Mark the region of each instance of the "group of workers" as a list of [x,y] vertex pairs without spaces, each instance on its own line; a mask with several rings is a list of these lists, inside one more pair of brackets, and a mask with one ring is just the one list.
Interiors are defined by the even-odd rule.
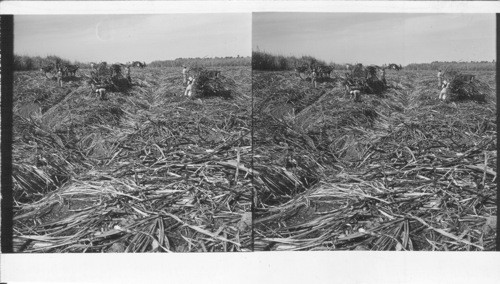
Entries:
[[[90,64],[91,68],[90,74],[92,78],[97,77],[98,75],[98,71],[96,65],[97,64],[92,63]],[[132,84],[132,82],[130,74],[130,65],[125,65],[121,64],[123,67],[124,65],[125,73],[125,77],[126,77],[130,84]],[[111,68],[112,72],[113,72],[112,76],[117,76],[121,74],[115,73],[120,71],[114,71],[117,69]],[[116,65],[120,65],[120,64],[119,64],[114,64],[110,66],[113,67]]]
[[[360,102],[361,100],[361,90],[360,90],[349,85],[345,85],[346,94],[351,96],[352,99],[356,102]],[[317,77],[318,77],[316,69],[312,69],[312,72],[310,76],[313,87],[316,88],[317,86]],[[379,68],[380,72],[381,80],[384,84],[385,85],[387,85],[386,76],[386,68]],[[349,73],[346,73],[347,77]],[[348,69],[349,71],[349,66]],[[372,76],[374,75],[369,75]]]
[[[187,84],[184,94],[184,96],[191,97],[193,94],[193,88],[195,80],[194,78],[190,76],[188,78],[188,71],[186,66],[183,66],[182,74],[183,76],[183,84]],[[93,89],[95,93],[99,94],[100,98],[102,99],[105,97],[106,89],[104,86],[100,85],[96,85],[94,89]],[[125,69],[125,75],[127,79],[130,83],[132,83],[130,75],[130,66],[126,64]],[[92,78],[97,77],[97,71],[96,67],[94,63],[91,63],[91,76]],[[59,71],[58,73],[58,82],[59,80]],[[62,77],[62,72],[61,74],[61,79]]]
[[[183,66],[182,74],[183,76],[183,83],[186,87],[184,94],[184,96],[191,97],[193,94],[193,88],[195,80],[194,78],[190,76],[188,78],[188,70],[186,66]],[[101,99],[104,99],[106,91],[106,88],[102,85],[93,85],[93,91],[99,95]],[[63,85],[63,75],[62,68],[58,67],[56,75],[57,84],[62,87]],[[91,78],[97,78],[98,71],[97,66],[93,63],[91,63],[91,70],[90,72]],[[132,82],[130,72],[130,66],[126,64],[125,69],[125,75],[130,84]]]
[[318,70],[315,68],[313,68],[312,71],[311,76],[310,74],[311,82],[314,88],[318,87],[317,86],[317,81],[319,70]]
[[[438,75],[437,73],[438,81],[438,86],[441,90],[438,99],[441,100],[445,101],[449,95],[450,84],[451,83],[444,79],[444,78],[442,70],[438,70]],[[317,86],[317,73],[315,69],[313,69],[311,74],[310,76],[313,87],[316,88]],[[348,92],[355,98],[355,101],[358,101],[360,96],[359,90],[350,90],[349,88]],[[383,84],[387,84],[385,76],[386,76],[386,72],[384,67],[381,70],[381,80],[385,83]]]
[[[90,77],[91,77],[93,82],[92,87],[93,92],[94,92],[99,95],[100,99],[103,100],[105,99],[105,95],[107,90],[106,88],[106,84],[101,82],[100,82],[98,74],[99,73],[98,68],[95,63],[91,63]],[[120,68],[119,69],[120,64],[113,64],[115,65],[111,65],[112,77],[122,75]],[[125,65],[124,66],[125,71],[124,74],[123,74],[131,86],[132,82],[130,68],[129,64]]]
[[63,78],[64,76],[63,67],[57,63],[56,63],[55,67],[57,72],[56,71],[56,75],[57,85],[59,85],[61,88],[63,85]]
[[[55,65],[56,75],[55,77],[57,81],[57,86],[58,84],[61,88],[63,85],[63,78],[69,74],[77,75],[76,74],[76,72],[79,67],[78,65],[68,65],[60,64],[56,62]],[[52,70],[52,67],[48,66],[50,68],[48,69],[42,68],[43,71],[45,69],[45,73],[51,72],[49,71]]]
[[[448,95],[450,83],[443,79],[443,74],[441,70],[439,70],[437,75],[438,79],[438,86],[441,90],[439,96],[439,100],[445,101]],[[184,94],[184,96],[191,97],[193,93],[193,88],[195,80],[192,76],[188,77],[188,71],[186,66],[183,66],[182,74],[183,76],[183,84],[187,84]],[[62,80],[63,76],[62,69],[59,67],[57,70],[56,76],[58,85],[62,87],[63,83]],[[311,78],[311,82],[314,88],[318,87],[317,86],[317,79],[318,75],[315,69],[313,69],[310,78]],[[125,68],[125,74],[128,81],[132,83],[130,75],[130,66],[126,65]],[[94,63],[91,63],[91,77],[95,76],[97,73],[96,67]],[[95,92],[100,94],[101,97],[103,97],[105,92],[105,88],[101,87],[96,89]],[[385,69],[382,69],[381,74],[381,79],[386,85]],[[353,94],[357,99],[359,96],[359,94]]]

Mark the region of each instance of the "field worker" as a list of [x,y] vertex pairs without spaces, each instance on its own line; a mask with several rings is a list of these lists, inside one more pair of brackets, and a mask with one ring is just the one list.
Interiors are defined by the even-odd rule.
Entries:
[[97,72],[96,67],[94,63],[91,63],[90,67],[91,65],[91,68],[90,73],[91,77],[97,77]]
[[316,84],[317,74],[315,69],[313,69],[311,75],[311,81],[314,87],[315,88],[316,88]]
[[446,87],[449,83],[447,80],[443,80],[442,82],[441,89]]
[[63,85],[62,79],[63,77],[62,69],[60,68],[56,69],[58,70],[56,74],[57,83],[61,88]]
[[354,102],[360,102],[361,100],[361,91],[359,90],[351,90],[350,93],[352,98],[354,98]]
[[196,80],[191,77],[189,77],[189,79],[187,81],[188,84],[186,88],[185,93],[184,95],[190,97],[192,96],[192,88],[194,84],[195,81]]
[[99,88],[96,88],[95,92],[98,94],[99,94],[100,100],[105,100],[106,89],[101,87],[97,87]]
[[347,84],[345,86],[345,97],[346,97],[350,94],[351,90],[351,86]]
[[126,65],[125,69],[126,77],[129,83],[132,84],[130,73],[130,66],[128,65]]
[[444,82],[443,80],[443,87],[441,91],[439,96],[439,100],[441,100],[446,101],[446,100],[448,96],[450,83],[445,80]]
[[183,66],[182,75],[183,73],[183,84],[186,84],[187,78],[187,67],[185,66]]
[[381,79],[385,86],[386,85],[387,85],[386,79],[385,77],[386,73],[385,68],[382,68],[381,71]]
[[442,88],[443,84],[443,75],[441,70],[438,70],[438,75],[437,73],[438,81],[438,87],[441,88]]

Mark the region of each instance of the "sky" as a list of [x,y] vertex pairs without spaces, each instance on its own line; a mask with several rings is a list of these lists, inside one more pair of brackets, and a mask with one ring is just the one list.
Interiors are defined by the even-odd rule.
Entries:
[[411,63],[423,63],[435,61],[493,61],[496,57],[496,27],[495,14],[403,14],[351,13],[253,13],[252,42],[252,49],[288,56],[310,55],[328,62],[373,64],[394,63],[405,65]]
[[251,14],[225,14],[174,14],[152,15],[41,15],[31,16],[19,15],[14,17],[14,53],[18,55],[41,56],[56,55],[65,59],[87,62],[107,61],[112,62],[143,61],[147,62],[187,57],[202,57],[251,56]]

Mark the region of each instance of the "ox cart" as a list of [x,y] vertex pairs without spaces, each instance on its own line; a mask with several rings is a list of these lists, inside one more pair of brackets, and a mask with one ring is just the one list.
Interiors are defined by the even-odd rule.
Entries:
[[379,73],[385,74],[384,68],[375,65],[365,66],[361,64],[357,64],[352,68],[350,72],[345,73],[345,77],[343,83],[347,94],[352,91],[358,91],[362,92],[366,94],[373,94],[380,95],[383,91],[387,89],[387,85],[383,74],[379,79]]

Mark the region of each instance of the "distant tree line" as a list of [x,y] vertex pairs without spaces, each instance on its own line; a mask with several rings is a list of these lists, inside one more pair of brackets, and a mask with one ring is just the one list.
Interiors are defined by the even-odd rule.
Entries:
[[446,61],[436,61],[429,63],[415,63],[409,64],[404,68],[408,70],[443,70],[447,68],[451,68],[455,70],[466,71],[496,71],[496,64],[495,60],[490,62],[486,61],[482,61],[478,62],[477,61],[465,62],[458,62],[454,61],[450,62]]
[[[292,70],[300,66],[315,66],[328,65],[332,67],[337,70],[345,70],[345,65],[330,62],[329,65],[325,61],[319,60],[311,56],[305,56],[299,57],[278,55],[263,51],[258,50],[252,52],[252,69],[256,70],[271,71],[277,71]],[[493,61],[482,61],[478,62],[474,61],[468,62],[458,62],[454,61],[450,62],[444,61],[436,61],[429,63],[411,63],[403,68],[407,70],[437,70],[449,68],[456,70],[461,70],[478,71],[482,70],[489,71],[496,71],[496,63],[494,59]]]
[[345,69],[345,66],[340,64],[332,63],[327,64],[325,61],[309,56],[305,55],[300,57],[290,56],[277,55],[262,51],[257,50],[252,52],[252,70],[274,71],[278,71],[293,70],[297,67],[304,66],[310,67],[319,66],[331,66],[335,69]]
[[43,67],[53,64],[59,64],[57,65],[66,64],[75,64],[80,66],[80,68],[90,68],[90,63],[84,63],[76,61],[70,62],[69,60],[63,59],[59,57],[54,55],[50,55],[45,57],[35,56],[18,55],[14,55],[14,71],[21,71],[38,70]]
[[[206,67],[225,66],[249,66],[251,63],[251,57],[242,57],[238,56],[236,57],[225,57],[203,58],[178,58],[174,60],[154,61],[147,66],[154,67],[181,67],[184,65],[193,65]],[[50,55],[45,57],[20,55],[14,55],[14,71],[21,71],[38,70],[43,67],[54,64],[72,64],[77,65],[81,68],[90,68],[90,62],[83,62],[75,61],[71,62],[67,60],[54,55]],[[96,61],[97,64],[100,61]]]
[[[261,51],[252,51],[252,57],[224,57],[202,58],[178,58],[174,60],[154,61],[147,66],[154,67],[182,67],[183,65],[208,67],[227,66],[246,66],[251,65],[254,70],[276,71],[293,70],[297,67],[302,66],[315,66],[328,65],[338,70],[342,70],[346,67],[341,64],[331,63],[327,64],[325,61],[317,59],[311,56],[304,56],[300,57],[277,55]],[[436,61],[429,63],[411,63],[403,68],[407,70],[436,70],[451,68],[457,70],[482,71],[496,71],[496,63],[494,59],[492,62],[484,61],[459,62],[453,61]],[[90,63],[74,61],[72,62],[54,55],[50,55],[45,57],[20,55],[14,55],[14,70],[19,71],[38,70],[43,67],[52,64],[75,64],[80,66],[80,68],[90,68]]]
[[223,57],[201,58],[198,57],[194,58],[178,58],[174,60],[167,60],[155,61],[151,62],[148,66],[153,67],[172,67],[193,66],[208,67],[231,66],[249,66],[251,63],[251,57],[242,57],[238,56],[236,57]]

